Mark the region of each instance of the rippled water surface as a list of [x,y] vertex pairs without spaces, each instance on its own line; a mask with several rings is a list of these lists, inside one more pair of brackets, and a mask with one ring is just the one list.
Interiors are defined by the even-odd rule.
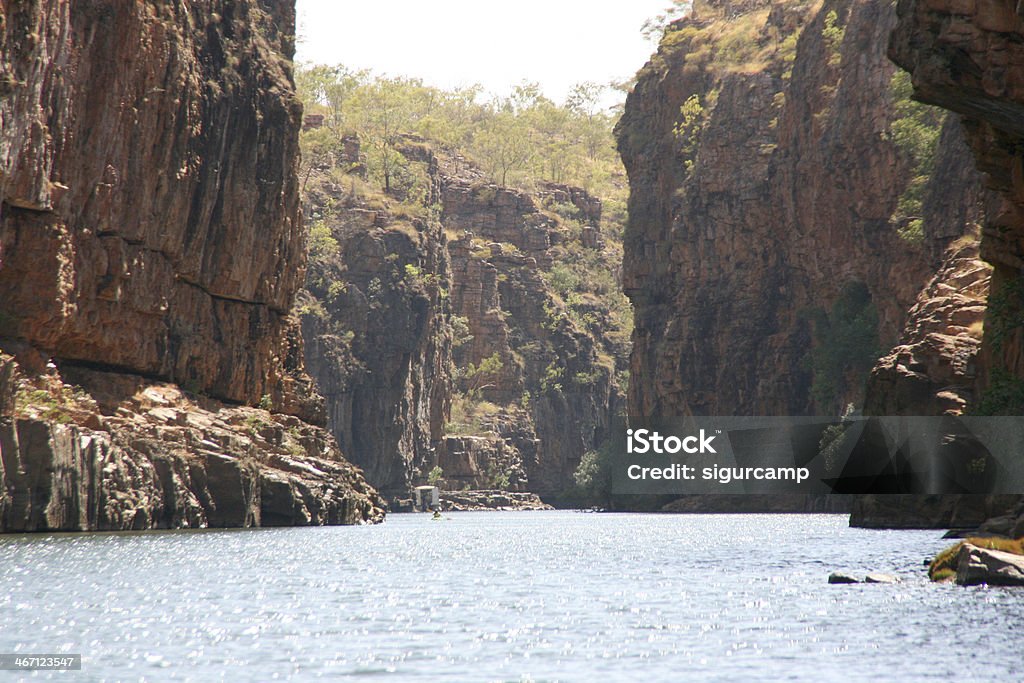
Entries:
[[[453,513],[443,522],[421,515],[394,515],[378,527],[0,537],[0,651],[82,653],[83,671],[53,677],[84,680],[198,680],[266,681],[275,678],[358,678],[455,681],[526,680],[920,680],[941,677],[976,680],[1024,680],[1024,590],[938,586],[927,583],[921,560],[948,543],[936,532],[849,530],[844,516],[689,516],[522,512],[518,513]],[[834,569],[892,572],[904,579],[901,585],[827,586],[827,574]]]

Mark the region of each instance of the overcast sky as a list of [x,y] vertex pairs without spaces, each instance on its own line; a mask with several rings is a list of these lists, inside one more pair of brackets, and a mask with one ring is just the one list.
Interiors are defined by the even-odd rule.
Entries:
[[659,14],[672,0],[520,0],[514,3],[485,0],[297,0],[299,41],[297,60],[373,69],[374,73],[418,77],[432,85],[447,88],[478,83],[493,94],[506,95],[512,86],[524,80],[539,82],[547,96],[561,103],[571,85],[584,81],[606,82],[630,78],[646,61],[654,47],[639,32],[645,20]]

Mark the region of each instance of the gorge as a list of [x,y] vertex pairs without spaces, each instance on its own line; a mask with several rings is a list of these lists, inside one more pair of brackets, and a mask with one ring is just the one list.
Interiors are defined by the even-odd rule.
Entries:
[[[616,171],[610,133],[585,105],[559,107],[527,89],[492,110],[413,83],[293,66],[295,19],[290,3],[159,0],[118,12],[103,3],[33,0],[5,6],[0,34],[0,451],[0,529],[12,531],[328,524],[379,521],[385,509],[409,510],[413,486],[437,483],[449,496],[482,490],[498,503],[604,504],[599,456],[618,416],[841,415],[850,408],[871,415],[1013,415],[1024,409],[1019,236],[1024,218],[1021,162],[1020,15],[1010,1],[704,0],[665,27],[657,51],[638,74],[614,133],[626,174]],[[1007,532],[1024,513],[1019,497],[864,497],[853,502],[855,523],[870,526],[973,526],[997,517]],[[515,117],[533,117],[532,141],[558,141],[568,125],[594,124],[532,166],[514,161]],[[408,129],[379,133],[379,104],[392,99],[412,115]],[[459,115],[495,131],[454,130]],[[556,165],[586,147],[576,170]],[[795,502],[797,509],[826,509],[821,501]]]

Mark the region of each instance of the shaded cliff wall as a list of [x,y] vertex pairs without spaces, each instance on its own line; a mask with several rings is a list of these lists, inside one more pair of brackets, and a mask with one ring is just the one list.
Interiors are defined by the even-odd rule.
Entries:
[[[913,163],[894,141],[894,67],[885,56],[887,37],[897,18],[891,4],[850,0],[818,2],[698,3],[691,17],[672,23],[629,97],[616,136],[631,181],[630,218],[625,240],[624,285],[636,309],[628,411],[637,416],[696,414],[836,414],[848,401],[861,405],[866,374],[878,354],[897,340],[916,296],[940,264],[944,247],[979,215],[977,191],[971,184],[939,186],[942,178],[971,176],[970,160],[957,129],[947,124],[920,210],[921,216],[940,215],[942,220],[922,221],[920,234],[908,240],[900,201],[914,176]],[[826,343],[830,312],[852,296],[864,307],[862,367],[842,366],[826,379],[813,354]],[[939,206],[959,207],[945,215]]]
[[[350,458],[365,470],[367,478],[388,497],[407,497],[417,475],[422,479],[437,462],[435,449],[450,411],[452,389],[450,303],[447,294],[451,267],[441,224],[429,216],[395,215],[382,203],[357,200],[348,184],[329,176],[315,179],[305,193],[309,208],[326,238],[315,251],[299,305],[310,370],[326,400],[328,426]],[[427,151],[417,148],[428,168],[434,165],[424,202],[434,205],[439,196],[436,163]],[[345,166],[358,162],[358,150],[340,164]]]
[[[998,195],[998,206],[984,224],[980,256],[994,267],[981,354],[982,373],[979,379],[982,392],[994,390],[1011,393],[1024,376],[1024,328],[1020,319],[1024,234],[1024,79],[1024,20],[1016,3],[1007,0],[976,2],[899,2],[898,11],[900,19],[891,39],[890,53],[894,61],[911,73],[915,97],[959,113],[979,170],[984,173],[987,186]],[[985,412],[1020,414],[1023,402],[1008,395],[1006,401],[993,401]]]
[[322,404],[302,370],[301,340],[288,312],[303,278],[305,247],[298,211],[297,138],[301,107],[294,95],[290,63],[294,44],[294,7],[289,3],[207,1],[126,3],[30,0],[0,4],[0,394],[0,529],[21,531],[349,523],[380,519],[380,501],[326,432],[299,419],[322,421]]
[[[929,414],[1024,415],[1024,317],[1021,238],[1024,234],[1024,47],[1024,23],[1018,3],[1007,0],[971,1],[918,0],[897,3],[898,20],[888,45],[891,58],[911,74],[915,98],[956,112],[978,169],[984,174],[989,209],[983,223],[979,256],[976,245],[952,245],[945,265],[911,312],[911,322],[900,345],[873,372],[870,402],[874,410]],[[996,533],[1012,533],[1024,523],[1024,503],[1019,496],[955,496],[891,499],[875,496],[857,502],[851,523],[870,526],[974,526],[993,516],[986,529]],[[974,326],[969,340],[959,331],[965,323]]]

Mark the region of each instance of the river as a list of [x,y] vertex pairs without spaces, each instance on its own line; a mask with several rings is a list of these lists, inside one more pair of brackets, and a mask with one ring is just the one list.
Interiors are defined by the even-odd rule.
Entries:
[[[920,680],[951,677],[973,680],[1024,680],[1024,589],[965,588],[928,583],[921,561],[948,543],[935,531],[878,531],[851,529],[842,515],[676,515],[601,514],[561,512],[451,513],[438,522],[425,515],[392,515],[380,526],[0,537],[0,653],[81,653],[82,671],[70,673],[36,672],[37,679],[259,681],[288,677],[412,681]],[[903,579],[900,585],[827,585],[830,570],[890,572]]]

